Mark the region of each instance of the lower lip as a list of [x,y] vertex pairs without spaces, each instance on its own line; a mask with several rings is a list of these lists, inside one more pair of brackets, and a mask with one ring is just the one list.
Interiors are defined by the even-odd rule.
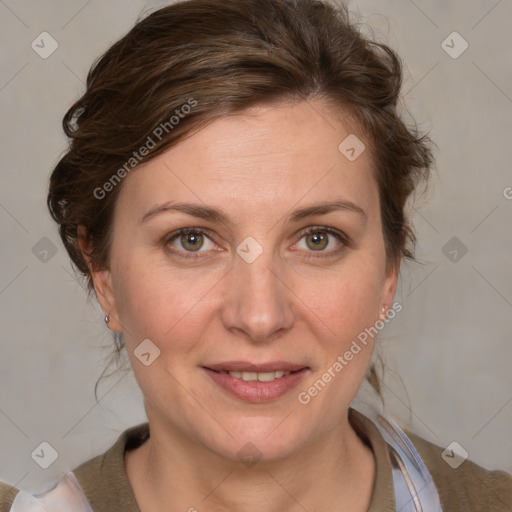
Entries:
[[212,379],[220,386],[238,398],[247,402],[258,403],[266,402],[277,399],[285,394],[295,387],[305,376],[309,369],[305,368],[269,382],[253,381],[246,381],[233,377],[227,373],[219,373],[207,368],[203,368]]

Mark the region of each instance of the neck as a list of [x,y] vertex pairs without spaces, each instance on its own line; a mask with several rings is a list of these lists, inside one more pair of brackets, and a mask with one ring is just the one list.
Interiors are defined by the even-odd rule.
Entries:
[[170,432],[159,425],[151,423],[151,437],[141,447],[125,454],[126,473],[141,512],[184,511],[192,512],[233,510],[277,512],[291,512],[313,510],[363,512],[369,510],[375,475],[375,461],[372,452],[361,440],[351,426],[347,416],[337,428],[283,460],[257,463],[250,468],[239,462],[225,460],[204,447],[193,443],[174,432]]

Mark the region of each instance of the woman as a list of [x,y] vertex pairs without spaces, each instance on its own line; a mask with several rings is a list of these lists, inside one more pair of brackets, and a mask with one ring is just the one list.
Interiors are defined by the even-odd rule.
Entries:
[[111,449],[65,475],[54,490],[39,498],[5,487],[2,510],[161,511],[197,510],[292,511],[512,511],[512,477],[502,471],[489,471],[467,460],[455,471],[441,457],[442,450],[374,412],[363,414],[349,407],[366,375],[378,392],[379,382],[371,361],[377,332],[402,306],[393,300],[401,260],[412,255],[414,237],[404,213],[406,201],[420,181],[427,179],[432,158],[428,139],[407,128],[396,113],[402,76],[399,60],[389,47],[368,41],[348,22],[347,12],[314,0],[192,0],[165,7],[141,21],[97,62],[88,75],[87,91],[65,115],[64,128],[72,143],[52,173],[48,203],[70,257],[96,294],[119,350],[126,346],[134,373],[143,394],[148,423],[125,431]]

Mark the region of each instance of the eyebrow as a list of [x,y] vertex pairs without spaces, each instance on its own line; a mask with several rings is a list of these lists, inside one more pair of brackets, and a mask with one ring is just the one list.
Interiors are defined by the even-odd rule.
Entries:
[[[162,213],[172,211],[177,211],[209,221],[221,223],[231,227],[232,223],[227,215],[221,211],[211,207],[185,202],[173,203],[169,202],[153,208],[144,214],[141,218],[139,222],[141,224]],[[295,210],[289,217],[290,222],[297,222],[305,218],[312,216],[325,214],[336,211],[345,211],[359,215],[366,221],[367,215],[363,209],[351,201],[343,200],[338,200],[309,205],[309,206]]]

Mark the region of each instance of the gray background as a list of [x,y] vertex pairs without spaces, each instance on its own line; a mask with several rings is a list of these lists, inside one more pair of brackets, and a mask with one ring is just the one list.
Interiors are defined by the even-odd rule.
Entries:
[[[383,333],[380,346],[388,365],[385,389],[388,411],[424,437],[444,447],[455,440],[469,452],[469,457],[485,467],[512,470],[512,369],[512,273],[510,268],[512,196],[511,160],[512,68],[511,1],[353,0],[349,4],[356,20],[370,24],[377,39],[391,44],[404,59],[406,76],[404,87],[406,105],[423,130],[428,130],[438,146],[436,170],[428,194],[418,197],[412,212],[419,239],[417,255],[424,263],[405,265],[397,298],[405,306]],[[152,10],[166,2],[78,0],[66,1],[0,0],[0,58],[1,158],[0,221],[1,228],[0,307],[2,323],[0,411],[0,479],[33,492],[45,489],[63,472],[108,448],[124,428],[145,421],[140,392],[129,372],[118,372],[100,384],[98,405],[94,397],[94,385],[107,361],[111,339],[103,324],[101,312],[76,281],[45,203],[49,172],[66,146],[60,123],[64,112],[83,90],[83,81],[93,60],[131,27],[143,10]],[[40,468],[30,455],[45,440],[60,454],[47,470]],[[30,46],[44,30],[58,42],[57,50],[44,60]],[[451,57],[441,45],[456,30],[470,46],[457,58]],[[460,51],[462,40],[451,37],[447,41],[452,53]]]

